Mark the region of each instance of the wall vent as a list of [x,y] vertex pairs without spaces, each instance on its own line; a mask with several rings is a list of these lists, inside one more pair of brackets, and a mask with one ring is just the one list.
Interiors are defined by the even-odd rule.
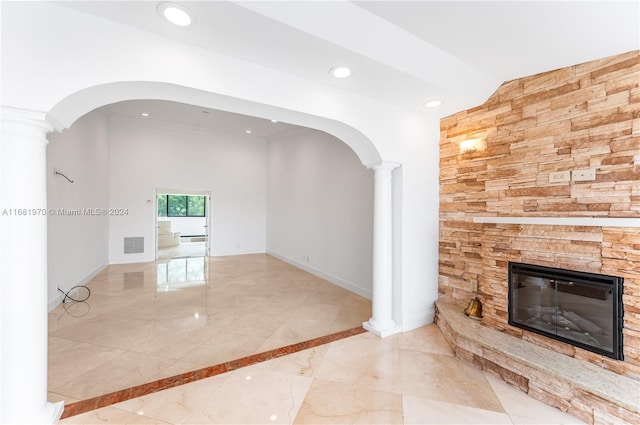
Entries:
[[144,237],[124,237],[124,254],[131,254],[144,253]]

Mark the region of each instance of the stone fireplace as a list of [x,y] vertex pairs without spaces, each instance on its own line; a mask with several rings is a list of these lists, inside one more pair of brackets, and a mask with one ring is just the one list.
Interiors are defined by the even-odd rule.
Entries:
[[[592,365],[637,382],[640,375],[640,51],[620,55],[506,82],[484,104],[441,120],[440,169],[439,302],[464,308],[471,298],[479,296],[483,306],[482,326],[571,358],[585,365]],[[622,334],[624,345],[618,359],[595,352],[510,324],[508,306],[508,269],[510,261],[619,277],[624,280],[622,303],[624,313]],[[468,139],[481,139],[480,149],[462,151],[459,144]]]

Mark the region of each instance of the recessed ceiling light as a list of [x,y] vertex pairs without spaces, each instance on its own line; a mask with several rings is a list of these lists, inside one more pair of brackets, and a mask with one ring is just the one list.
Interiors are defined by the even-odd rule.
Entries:
[[250,134],[253,132],[250,130],[245,130],[245,133]]
[[443,103],[439,100],[435,99],[433,100],[431,100],[424,103],[424,106],[428,108],[433,108],[441,105]]
[[333,77],[343,79],[341,78],[346,78],[350,76],[352,72],[350,68],[342,66],[337,66],[332,68],[331,67],[330,73]]
[[186,27],[191,26],[194,20],[190,12],[184,7],[175,3],[165,2],[159,4],[157,9],[160,16],[176,26]]
[[278,123],[278,120],[272,119],[271,122],[274,123]]
[[149,117],[149,113],[143,112],[140,114],[142,117]]

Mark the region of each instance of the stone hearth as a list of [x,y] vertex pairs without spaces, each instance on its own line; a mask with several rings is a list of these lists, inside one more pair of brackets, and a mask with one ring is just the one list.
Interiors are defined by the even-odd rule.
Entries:
[[636,380],[558,353],[533,343],[484,326],[479,322],[468,318],[463,312],[463,305],[437,301],[436,306],[436,322],[458,357],[473,364],[478,367],[496,374],[505,381],[517,387],[532,397],[577,417],[590,424],[607,423],[624,423],[635,424],[640,423],[640,382]]

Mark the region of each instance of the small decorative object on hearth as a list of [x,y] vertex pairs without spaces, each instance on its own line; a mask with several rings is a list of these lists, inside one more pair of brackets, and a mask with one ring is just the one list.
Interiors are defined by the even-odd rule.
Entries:
[[476,320],[480,320],[482,316],[482,305],[478,296],[474,299],[472,299],[467,307],[464,311],[464,313],[472,319]]

